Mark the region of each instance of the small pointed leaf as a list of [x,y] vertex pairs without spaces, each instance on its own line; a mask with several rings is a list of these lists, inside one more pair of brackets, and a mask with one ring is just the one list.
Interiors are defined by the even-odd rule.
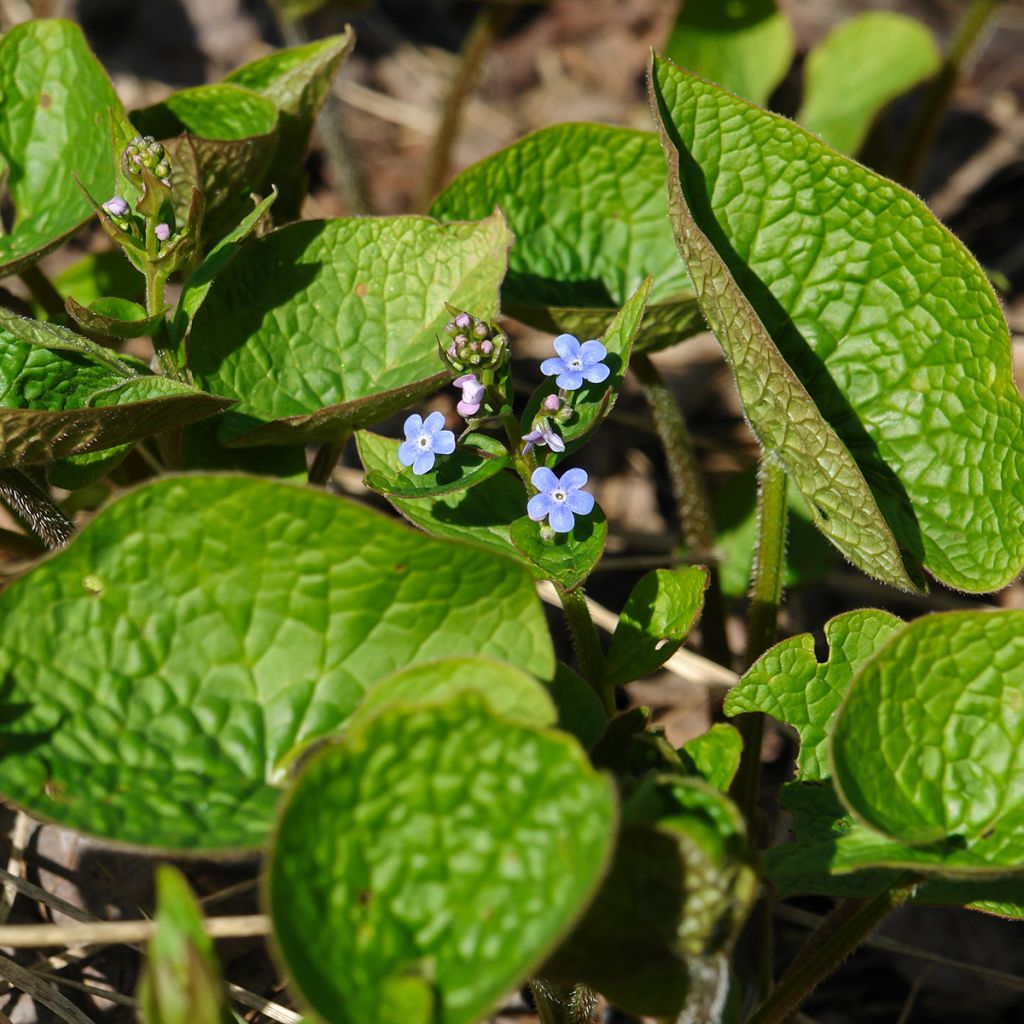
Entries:
[[742,737],[737,729],[725,723],[715,723],[707,732],[686,742],[678,752],[686,768],[704,779],[718,790],[726,793],[738,769],[743,744]]
[[549,541],[541,537],[541,524],[524,516],[514,521],[509,528],[510,541],[520,553],[539,570],[543,577],[554,581],[566,589],[574,589],[585,580],[602,556],[607,536],[607,519],[597,503],[587,516],[576,515],[573,529],[569,533],[557,534]]
[[111,337],[130,338],[152,335],[164,321],[169,306],[149,316],[141,305],[133,301],[111,297],[98,298],[86,307],[70,296],[65,301],[65,308],[78,325],[87,330]]

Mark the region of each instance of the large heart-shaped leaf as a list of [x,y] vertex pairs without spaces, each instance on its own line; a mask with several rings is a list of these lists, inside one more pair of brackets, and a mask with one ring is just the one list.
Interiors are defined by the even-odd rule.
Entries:
[[988,281],[969,253],[911,193],[836,153],[813,135],[659,59],[652,66],[652,101],[664,135],[675,232],[706,312],[732,364],[747,415],[767,452],[780,461],[804,496],[819,528],[862,570],[901,587],[912,585],[918,561],[941,582],[972,592],[999,588],[1018,573],[1024,560],[1024,536],[1018,521],[1024,499],[1024,405],[1013,382],[1007,326]]
[[757,104],[764,104],[785,75],[792,60],[794,49],[794,34],[788,18],[777,10],[775,0],[681,0],[680,11],[664,47],[665,54],[679,65]]
[[242,86],[258,93],[274,103],[279,112],[277,148],[273,159],[264,176],[264,192],[274,186],[281,192],[281,198],[273,214],[281,223],[298,218],[302,201],[306,193],[306,175],[301,157],[306,151],[315,119],[326,97],[334,75],[353,47],[354,35],[349,28],[344,33],[315,41],[309,44],[279,51],[240,67],[226,77],[225,82]]
[[692,289],[678,257],[669,228],[657,138],[649,133],[595,124],[563,124],[540,130],[463,172],[434,202],[430,213],[444,219],[484,218],[498,205],[506,217],[517,242],[509,255],[509,272],[501,291],[505,312],[542,329],[576,334],[582,340],[600,337],[648,275],[655,280],[637,343],[640,348],[660,347],[677,342],[704,328]]
[[440,224],[427,217],[359,218],[302,222],[275,231],[243,249],[222,272],[193,320],[188,345],[190,365],[197,380],[213,392],[239,399],[239,405],[225,421],[225,430],[244,446],[329,439],[386,417],[440,386],[447,378],[438,357],[437,340],[450,316],[446,302],[490,320],[497,315],[498,294],[511,236],[500,213],[478,223]]
[[553,653],[531,576],[516,564],[464,545],[436,541],[363,507],[318,491],[248,477],[211,475],[165,479],[130,493],[95,518],[64,551],[12,585],[0,598],[0,672],[6,709],[0,728],[4,794],[43,818],[122,841],[185,849],[248,845],[262,842],[290,762],[304,745],[341,727],[366,691],[397,669],[443,657],[484,654],[504,660],[542,679],[554,672]]
[[0,467],[47,463],[79,453],[97,452],[134,441],[171,427],[203,419],[225,409],[230,402],[167,378],[140,374],[113,354],[61,327],[24,319],[0,309]]
[[605,871],[612,852],[616,815],[612,784],[591,767],[573,738],[496,715],[475,695],[468,694],[444,704],[397,704],[354,726],[343,741],[313,757],[288,797],[276,830],[269,869],[269,901],[278,949],[303,999],[328,1024],[470,1024],[481,1019],[506,991],[522,983],[581,914]]
[[108,199],[114,188],[114,160],[111,153],[109,119],[111,111],[123,117],[123,108],[106,74],[90,50],[78,26],[61,20],[32,20],[11,29],[0,40],[0,170],[6,170],[8,192],[16,211],[12,230],[0,238],[0,276],[18,272],[37,261],[85,223],[92,213],[72,177],[74,171],[91,193]]
[[858,151],[878,113],[891,101],[939,70],[940,58],[934,38],[925,25],[913,18],[890,11],[869,11],[843,22],[809,53],[804,69],[805,81],[804,98],[798,117],[800,123],[840,151],[852,155]]

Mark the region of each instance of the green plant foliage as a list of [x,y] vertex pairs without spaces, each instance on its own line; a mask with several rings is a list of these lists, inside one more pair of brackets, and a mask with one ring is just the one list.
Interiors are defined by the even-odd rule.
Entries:
[[436,390],[449,376],[440,371],[436,337],[450,318],[445,302],[491,320],[497,313],[498,293],[511,236],[500,214],[478,223],[441,224],[424,217],[359,218],[303,222],[279,229],[245,247],[221,273],[193,320],[188,345],[191,372],[212,392],[240,400],[223,427],[243,445],[331,440],[353,428],[377,421]]
[[841,23],[809,53],[804,69],[804,96],[798,119],[801,124],[841,152],[852,155],[859,150],[876,116],[891,101],[936,73],[940,64],[940,56],[932,33],[916,19],[890,11],[869,11]]
[[993,291],[973,258],[912,194],[845,158],[793,123],[757,109],[661,59],[652,64],[652,102],[663,131],[676,236],[708,317],[733,367],[748,417],[770,457],[778,458],[807,501],[817,525],[847,557],[870,575],[904,588],[916,582],[919,562],[938,580],[971,592],[996,589],[1015,576],[1024,562],[1024,538],[1017,521],[1024,498],[1024,406],[1012,379],[1007,328]]
[[797,780],[820,781],[830,778],[829,742],[834,720],[856,670],[892,635],[905,624],[897,617],[877,609],[866,609],[846,613],[829,620],[823,628],[830,651],[826,662],[819,663],[816,656],[814,636],[804,633],[781,642],[762,655],[728,694],[723,708],[729,716],[752,712],[763,712],[794,727],[800,735]]
[[157,910],[155,918],[156,930],[147,950],[148,956],[138,987],[138,1013],[141,1024],[233,1024],[235,1019],[230,1010],[212,942],[204,930],[200,909],[185,879],[178,870],[167,865],[160,865],[156,872]]
[[[62,298],[75,297],[81,304],[88,305],[99,298],[116,297],[135,301],[143,296],[144,279],[120,251],[104,251],[95,253],[88,253],[73,262],[65,269],[52,278],[52,283]],[[40,308],[36,314],[42,319],[43,313]]]
[[794,52],[794,34],[788,19],[776,9],[775,0],[682,0],[679,13],[664,47],[665,55],[681,66],[759,105],[764,105],[789,68]]
[[578,918],[600,882],[611,856],[616,813],[611,782],[592,769],[575,739],[495,714],[476,695],[466,694],[443,704],[396,704],[354,725],[344,740],[313,757],[286,799],[274,836],[268,875],[269,904],[277,946],[303,1000],[328,1024],[404,1024],[410,1019],[430,1024],[469,1024],[480,1019],[507,990],[522,983]]
[[367,473],[365,482],[369,488],[387,496],[414,498],[432,497],[453,492],[462,492],[496,475],[509,466],[511,458],[504,446],[486,435],[476,434],[463,438],[460,447],[452,454],[438,459],[433,468],[424,474],[416,475],[398,463],[397,454],[389,471],[372,470]]
[[300,46],[278,51],[239,68],[226,77],[225,82],[242,86],[265,97],[274,103],[278,111],[278,139],[274,157],[264,176],[262,191],[267,192],[274,186],[281,192],[281,199],[273,214],[282,223],[298,218],[302,201],[306,193],[306,175],[301,157],[305,153],[316,117],[325,100],[334,76],[350,52],[355,38],[349,28],[344,33]]
[[86,307],[71,297],[65,299],[65,308],[74,321],[83,329],[111,337],[126,338],[142,337],[153,334],[165,321],[166,308],[149,315],[143,307],[134,301],[113,297],[98,298]]
[[832,741],[834,779],[844,804],[863,822],[901,842],[950,850],[948,862],[965,871],[1021,871],[1024,864],[1024,777],[1017,753],[1024,743],[1024,612],[1009,611],[938,614],[914,621],[897,634],[859,672],[837,718]]
[[606,715],[600,700],[593,689],[579,675],[563,662],[558,661],[553,679],[548,683],[549,691],[557,710],[559,728],[575,736],[586,749],[590,750],[600,738],[606,726]]
[[0,598],[0,628],[5,638],[0,667],[10,714],[3,720],[0,743],[19,756],[5,760],[3,792],[38,815],[109,839],[181,849],[242,846],[262,841],[289,763],[305,744],[342,726],[367,690],[399,668],[458,655],[491,655],[544,679],[555,670],[550,641],[529,574],[515,564],[460,545],[434,541],[364,508],[321,492],[240,476],[203,476],[164,479],[130,493],[97,516],[68,548],[14,584]]
[[697,566],[689,566],[676,569],[660,569],[649,572],[635,586],[621,612],[608,653],[606,670],[611,681],[624,683],[650,674],[659,668],[681,645],[700,614],[708,581],[707,569]]
[[140,439],[168,428],[201,419],[225,409],[229,402],[166,378],[139,374],[133,368],[117,359],[112,353],[61,327],[24,319],[0,309],[0,467],[49,463],[74,454],[105,450]]
[[601,558],[607,538],[607,520],[597,503],[588,516],[576,516],[572,532],[557,535],[549,540],[541,537],[541,525],[524,515],[510,523],[509,534],[511,542],[524,558],[535,566],[542,578],[554,580],[567,590],[573,589],[583,582]]
[[723,723],[716,723],[706,732],[684,743],[677,753],[687,770],[700,776],[717,789],[723,792],[727,791],[738,769],[743,743],[740,733],[730,725]]
[[114,186],[114,167],[109,141],[108,112],[123,116],[122,106],[107,76],[91,52],[79,28],[68,21],[38,19],[14,27],[0,38],[0,171],[6,171],[6,187],[16,212],[11,232],[0,238],[0,276],[20,272],[56,247],[90,218],[89,208],[71,176],[74,171],[90,191],[108,198]]
[[505,312],[541,329],[575,334],[582,340],[600,337],[648,276],[654,279],[648,310],[636,340],[643,350],[673,344],[703,329],[693,292],[677,254],[666,220],[666,196],[661,184],[662,165],[656,135],[596,124],[565,124],[539,130],[463,172],[434,202],[430,213],[445,220],[483,218],[500,206],[516,239],[501,293]]
[[447,658],[403,668],[382,680],[364,696],[351,722],[379,713],[387,704],[398,702],[443,703],[459,693],[472,692],[481,696],[495,713],[504,717],[538,726],[553,726],[558,718],[555,706],[545,687],[529,674],[509,664],[484,657]]

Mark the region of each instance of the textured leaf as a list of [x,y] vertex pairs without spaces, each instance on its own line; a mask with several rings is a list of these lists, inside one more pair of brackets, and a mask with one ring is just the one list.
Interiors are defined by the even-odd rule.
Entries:
[[225,409],[227,401],[163,377],[138,375],[106,349],[103,363],[97,363],[92,353],[93,343],[63,328],[20,318],[0,309],[0,467],[48,463],[77,453],[96,452],[137,440],[173,426],[195,421]]
[[423,663],[402,669],[382,680],[367,693],[359,705],[352,723],[378,713],[388,704],[397,702],[444,703],[457,694],[471,692],[482,698],[494,712],[506,718],[539,726],[554,725],[557,719],[556,709],[545,687],[529,674],[509,664],[480,656],[444,659]]
[[907,587],[893,533],[906,553],[911,579],[918,559],[939,581],[970,591],[994,590],[1016,576],[1024,562],[1024,535],[1018,525],[1024,499],[1024,405],[1013,382],[1006,324],[990,286],[973,258],[914,195],[845,158],[793,123],[765,113],[659,59],[652,68],[654,104],[663,124],[676,231],[705,308],[731,361],[747,414],[764,447],[779,459],[807,500],[818,527],[860,568],[886,581]]
[[0,40],[0,169],[6,165],[8,193],[16,210],[12,230],[0,239],[0,275],[15,273],[31,265],[88,221],[91,211],[71,176],[74,171],[90,191],[105,200],[113,193],[114,163],[110,146],[108,110],[123,117],[123,109],[105,72],[91,52],[79,28],[70,22],[57,20],[33,20],[11,28]]
[[891,101],[939,71],[940,56],[932,33],[916,19],[890,11],[870,11],[844,21],[809,52],[804,69],[805,82],[803,103],[798,118],[801,124],[843,153],[854,154],[859,150],[877,114]]
[[707,732],[684,743],[678,752],[687,770],[699,775],[715,788],[723,792],[728,790],[738,768],[743,745],[742,737],[737,729],[725,723],[715,723]]
[[653,570],[642,577],[631,593],[620,615],[608,652],[606,669],[611,680],[617,683],[626,683],[650,674],[662,665],[681,645],[700,614],[708,581],[707,570],[697,565],[668,570]]
[[[305,222],[279,229],[245,247],[224,270],[193,320],[188,346],[190,366],[197,380],[213,392],[240,399],[229,428],[234,435],[249,432],[244,443],[258,444],[323,440],[387,417],[444,382],[435,339],[449,319],[446,301],[490,320],[496,316],[498,291],[511,238],[500,214],[478,223],[442,224],[423,217],[359,218]],[[274,424],[265,430],[255,430],[262,423]]]
[[905,624],[897,617],[877,609],[865,609],[842,614],[828,621],[824,630],[830,653],[826,662],[819,663],[815,654],[815,637],[807,633],[790,638],[776,645],[758,659],[728,694],[723,710],[730,716],[752,712],[763,712],[796,728],[800,736],[797,778],[806,781],[821,781],[831,777],[828,747],[834,720],[856,671],[884,642]]
[[305,744],[342,726],[367,690],[396,669],[443,657],[481,654],[505,660],[543,679],[553,674],[550,639],[529,575],[515,564],[461,545],[437,542],[358,505],[315,491],[242,476],[196,476],[163,479],[132,492],[99,514],[66,549],[8,588],[0,598],[0,674],[9,711],[0,731],[4,760],[3,790],[12,800],[73,828],[130,842],[186,849],[261,843],[290,761]]
[[605,871],[611,854],[616,816],[611,782],[594,771],[574,739],[497,716],[472,694],[441,705],[397,704],[352,729],[344,741],[311,759],[284,805],[272,848],[268,892],[277,945],[289,973],[307,1004],[328,1024],[400,1024],[409,1009],[391,1005],[396,987],[429,994],[416,1019],[437,1024],[469,1024],[480,1019],[507,990],[522,983],[582,912]]
[[233,1022],[213,945],[204,930],[200,909],[183,875],[168,865],[159,865],[156,872],[157,910],[155,919],[156,929],[148,947],[148,957],[138,988],[138,1013],[141,1024],[229,1024]]
[[563,662],[558,661],[554,678],[547,684],[557,710],[559,727],[577,738],[582,745],[588,750],[598,741],[605,729],[606,717],[603,705],[593,689],[579,675]]
[[[402,499],[389,494],[388,501],[408,520],[434,536],[461,540],[516,559],[528,567],[537,578],[547,578],[544,572],[513,545],[509,533],[511,525],[522,517],[528,499],[523,484],[511,474],[502,473],[469,490],[420,499]],[[356,436],[360,458],[367,471],[390,472],[397,462],[398,440],[384,437],[365,431],[359,431]]]
[[69,296],[65,301],[65,308],[74,321],[84,329],[112,337],[131,338],[152,335],[165,320],[166,308],[151,315],[139,304],[130,300],[113,297],[105,297],[94,300],[89,306],[85,306]]
[[583,920],[541,973],[566,981],[587,981],[618,1006],[638,1015],[670,1016],[683,1009],[690,986],[692,961],[728,948],[756,893],[756,878],[746,859],[744,831],[740,813],[725,796],[698,780],[662,776],[648,781],[623,809],[624,824],[612,869]]
[[308,482],[308,473],[305,447],[301,445],[231,448],[224,446],[220,440],[220,415],[188,426],[181,432],[180,461],[182,470],[225,471],[239,471],[260,476],[268,476],[300,483]]
[[473,435],[479,443],[474,445],[471,438],[464,438],[454,453],[436,458],[434,467],[426,473],[417,476],[399,463],[396,456],[390,471],[372,470],[367,473],[366,486],[388,497],[422,498],[463,491],[477,485],[503,471],[510,464],[510,457],[503,444],[485,435]]
[[279,51],[240,67],[226,77],[225,82],[240,85],[260,94],[273,102],[278,110],[278,142],[274,158],[264,177],[264,192],[274,185],[282,192],[281,200],[275,211],[275,217],[283,222],[298,218],[302,201],[306,193],[306,175],[302,159],[308,147],[310,135],[317,115],[327,95],[334,76],[352,48],[355,36],[347,28],[344,33],[315,41],[306,45]]
[[[600,339],[608,353],[604,362],[611,372],[604,382],[596,383],[584,382],[582,387],[570,393],[567,405],[573,412],[573,416],[567,423],[558,425],[558,432],[567,444],[566,453],[547,452],[545,463],[551,467],[577,449],[588,436],[593,433],[614,407],[627,370],[634,341],[642,327],[646,305],[651,291],[652,279],[648,276],[618,312]],[[528,433],[544,398],[559,391],[554,377],[548,377],[532,396],[522,417],[523,434]]]
[[752,102],[763,105],[786,74],[794,54],[794,34],[788,19],[776,9],[775,0],[682,0],[679,14],[664,48],[666,56],[688,70],[712,81]]
[[600,337],[647,276],[654,278],[648,310],[636,344],[641,348],[664,347],[704,329],[692,290],[677,254],[666,219],[666,199],[661,185],[662,161],[654,134],[595,124],[564,124],[540,130],[463,172],[434,202],[430,213],[444,219],[472,219],[486,216],[497,206],[501,208],[517,241],[509,256],[509,272],[501,291],[505,312],[544,330],[573,333],[583,340]]
[[939,848],[952,867],[982,871],[1024,871],[1024,768],[1018,755],[1024,741],[1024,611],[943,613],[919,619],[903,628],[860,670],[836,720],[832,740],[834,779],[841,798],[856,817],[896,840]]
[[508,529],[511,542],[524,558],[538,569],[542,578],[553,580],[566,589],[573,589],[585,580],[602,556],[607,536],[607,520],[599,505],[595,503],[593,511],[586,516],[576,515],[573,529],[570,533],[557,534],[549,541],[541,537],[541,524],[524,516],[513,521]]

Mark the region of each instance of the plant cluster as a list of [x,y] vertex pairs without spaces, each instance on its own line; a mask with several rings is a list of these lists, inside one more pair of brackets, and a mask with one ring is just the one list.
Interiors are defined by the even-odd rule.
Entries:
[[[801,127],[688,70],[712,51],[731,69],[751,68],[737,53],[786,53],[745,25],[684,22],[648,71],[654,133],[586,123],[539,130],[461,174],[435,199],[429,215],[296,220],[305,185],[294,169],[352,33],[281,51],[143,110],[127,112],[74,24],[31,21],[0,38],[0,147],[16,217],[0,244],[0,273],[23,275],[34,308],[0,308],[0,500],[40,544],[56,550],[0,593],[0,793],[34,816],[116,842],[175,854],[265,851],[264,893],[277,955],[303,1005],[335,1024],[481,1021],[507,990],[529,982],[543,1022],[590,1021],[596,991],[627,1012],[670,1020],[779,1022],[891,907],[917,900],[1024,918],[1024,612],[953,612],[908,622],[869,608],[824,623],[830,653],[819,662],[810,634],[775,643],[790,506],[856,568],[893,588],[923,592],[929,580],[977,594],[1006,586],[1024,567],[1024,404],[1013,382],[1006,320],[982,268],[912,193],[851,158],[884,101],[935,71],[939,58],[907,20],[873,14],[812,54]],[[631,369],[651,402],[676,480],[696,480],[685,427],[648,355],[705,328],[719,339],[762,452],[755,537],[737,557],[752,573],[747,670],[725,699],[726,722],[675,750],[643,709],[617,710],[616,687],[654,672],[677,651],[702,612],[706,646],[721,629],[731,561],[696,517],[699,480],[679,495],[691,563],[649,572],[634,587],[606,644],[593,623],[582,587],[602,556],[608,526],[577,457],[606,421]],[[211,948],[182,879],[161,873],[159,933],[139,999],[145,1021],[230,1018]],[[758,902],[800,893],[844,897],[838,916],[769,992],[760,990]],[[802,744],[781,804],[794,816],[795,841],[762,851],[756,799],[763,716],[793,725]],[[541,386],[517,408],[500,309],[553,335]],[[920,44],[883,85],[842,107],[844,52],[867,52],[892,37]],[[383,496],[406,522],[320,488],[353,437],[369,489]],[[119,249],[87,256],[51,283],[36,264],[95,216]],[[94,509],[132,452],[151,477],[103,506],[76,532],[69,509]],[[574,644],[576,668],[558,660],[537,583],[554,587]],[[420,403],[454,387],[461,430]],[[762,104],[789,61],[763,79],[727,83]],[[125,341],[151,339],[152,363],[126,353]],[[404,439],[370,431],[404,413]],[[757,30],[789,39],[774,13]]]

